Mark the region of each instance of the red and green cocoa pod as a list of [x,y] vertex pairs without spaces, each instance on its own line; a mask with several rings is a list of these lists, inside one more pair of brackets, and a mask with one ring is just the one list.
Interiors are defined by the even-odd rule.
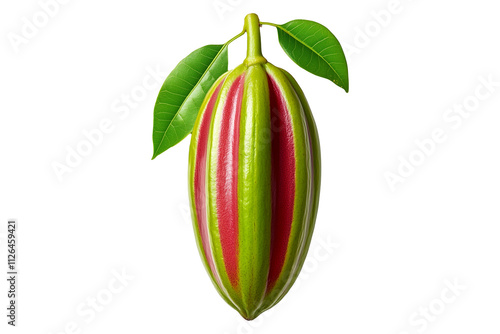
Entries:
[[207,94],[193,129],[189,157],[189,186],[192,217],[197,242],[203,262],[217,290],[227,303],[237,310],[245,319],[253,319],[280,301],[292,286],[298,275],[306,257],[313,231],[318,206],[320,186],[320,147],[315,123],[305,96],[297,83],[289,73],[268,63],[261,55],[258,17],[249,15],[246,22],[249,45],[247,58],[243,64],[220,77]]

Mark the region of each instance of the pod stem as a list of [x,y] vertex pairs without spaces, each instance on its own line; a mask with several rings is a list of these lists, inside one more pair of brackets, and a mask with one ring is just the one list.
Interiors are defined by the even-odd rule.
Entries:
[[260,22],[259,17],[255,14],[248,14],[245,18],[244,30],[247,34],[247,57],[244,62],[249,66],[256,64],[263,64],[268,61],[263,57],[261,49]]

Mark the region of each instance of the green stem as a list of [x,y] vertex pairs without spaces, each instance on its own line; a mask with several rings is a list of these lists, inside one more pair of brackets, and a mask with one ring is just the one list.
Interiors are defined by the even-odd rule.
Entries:
[[263,57],[261,48],[260,25],[259,17],[255,14],[248,14],[245,18],[244,30],[247,34],[247,57],[244,62],[249,66],[256,64],[263,64],[268,61]]

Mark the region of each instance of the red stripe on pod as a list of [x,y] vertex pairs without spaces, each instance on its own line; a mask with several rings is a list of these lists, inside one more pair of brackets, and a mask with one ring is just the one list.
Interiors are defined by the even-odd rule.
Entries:
[[238,286],[238,260],[239,246],[238,237],[239,233],[238,226],[238,162],[240,131],[240,122],[241,108],[244,89],[244,75],[240,75],[234,82],[227,93],[227,99],[222,113],[222,117],[220,127],[220,141],[218,145],[218,150],[216,196],[218,225],[220,235],[220,239],[226,272],[233,287]]
[[213,93],[203,114],[200,124],[198,142],[196,154],[196,162],[194,180],[194,186],[195,204],[198,221],[198,227],[202,242],[204,253],[212,273],[216,280],[220,287],[221,286],[221,282],[216,270],[210,247],[208,231],[206,189],[207,148],[211,119],[218,95],[224,81],[222,81]]
[[[311,135],[311,129],[312,125],[308,122],[306,117],[304,117],[305,121],[307,125],[307,136],[309,144],[310,158],[310,188],[309,186],[310,192],[309,201],[311,206],[313,205],[314,199],[314,191],[315,185],[314,180],[315,176],[315,172],[314,170],[316,166],[315,167],[314,161],[315,155],[314,157],[313,143]],[[311,214],[311,212],[308,216],[308,221],[310,222]],[[307,249],[304,250],[307,251]]]
[[286,102],[281,92],[279,87],[272,77],[268,75],[270,98],[272,136],[271,141],[271,181],[272,203],[271,240],[270,268],[268,279],[268,292],[272,289],[279,277],[285,261],[287,252],[289,239],[293,218],[295,191],[295,165],[294,138],[291,117],[286,105]]

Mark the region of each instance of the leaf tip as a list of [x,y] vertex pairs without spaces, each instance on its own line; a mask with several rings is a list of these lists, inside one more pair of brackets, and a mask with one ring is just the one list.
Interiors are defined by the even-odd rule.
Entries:
[[349,81],[347,80],[338,79],[329,80],[332,82],[336,85],[341,88],[347,93],[349,92]]

